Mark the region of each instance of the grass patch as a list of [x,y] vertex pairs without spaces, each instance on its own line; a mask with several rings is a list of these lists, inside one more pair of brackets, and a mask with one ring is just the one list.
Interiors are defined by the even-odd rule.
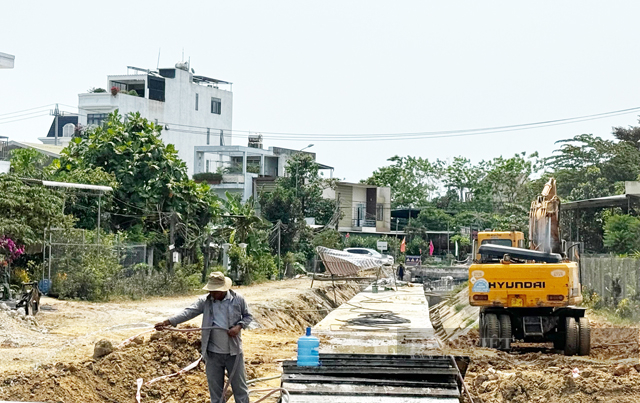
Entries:
[[459,312],[466,307],[467,304],[461,303],[457,303],[454,307],[456,313]]

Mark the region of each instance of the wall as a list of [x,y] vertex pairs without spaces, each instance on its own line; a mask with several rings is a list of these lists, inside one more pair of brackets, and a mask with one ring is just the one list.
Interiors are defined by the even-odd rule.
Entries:
[[335,191],[336,195],[340,197],[340,207],[342,211],[343,215],[339,222],[338,227],[339,231],[350,231],[352,227],[352,214],[353,216],[352,204],[353,196],[352,187],[338,184]]
[[387,232],[391,231],[391,204],[390,187],[379,187],[377,190],[377,203],[383,205],[383,221],[376,221],[376,231],[381,232]]

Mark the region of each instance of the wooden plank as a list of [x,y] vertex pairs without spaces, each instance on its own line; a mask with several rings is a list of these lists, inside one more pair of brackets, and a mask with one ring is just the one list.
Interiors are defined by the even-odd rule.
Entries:
[[420,381],[414,380],[392,379],[385,379],[348,377],[338,377],[319,375],[289,374],[283,374],[282,379],[283,382],[301,383],[324,383],[347,384],[358,384],[367,385],[365,384],[377,385],[384,383],[385,385],[396,386],[423,387],[442,387],[457,388],[458,384],[454,381],[444,382]]
[[397,387],[395,386],[359,385],[325,384],[301,384],[284,382],[282,387],[287,390],[290,394],[319,395],[342,395],[365,396],[403,396],[426,397],[459,397],[459,392],[455,389],[425,388]]

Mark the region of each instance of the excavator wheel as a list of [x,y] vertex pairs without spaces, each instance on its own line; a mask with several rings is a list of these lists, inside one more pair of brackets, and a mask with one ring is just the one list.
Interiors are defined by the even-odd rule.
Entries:
[[500,338],[499,349],[507,351],[511,349],[510,342],[511,344],[512,332],[511,319],[509,315],[504,314],[499,316],[500,326]]
[[579,332],[579,339],[578,354],[582,356],[586,356],[590,354],[590,324],[588,318],[584,317],[580,317],[578,322]]
[[574,317],[566,317],[565,321],[566,327],[564,353],[567,356],[572,356],[578,354],[579,338],[579,331],[578,324]]
[[482,344],[484,347],[495,348],[499,347],[500,329],[500,322],[496,314],[485,314],[484,317],[485,326],[484,327],[483,342]]

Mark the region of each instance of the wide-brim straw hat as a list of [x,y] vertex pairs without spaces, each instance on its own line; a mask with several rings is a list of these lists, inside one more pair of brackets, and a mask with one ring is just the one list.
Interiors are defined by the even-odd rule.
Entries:
[[219,272],[212,272],[209,277],[207,284],[203,288],[203,290],[212,291],[228,291],[232,285],[232,281],[229,277],[225,277],[223,273]]

